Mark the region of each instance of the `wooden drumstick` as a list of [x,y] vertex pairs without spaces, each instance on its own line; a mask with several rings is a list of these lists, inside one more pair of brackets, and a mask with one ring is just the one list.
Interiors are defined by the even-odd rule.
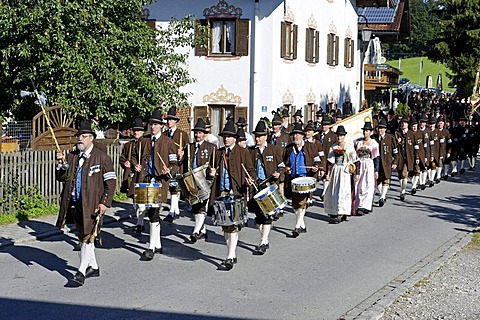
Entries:
[[142,149],[142,144],[140,140],[139,150],[138,163],[139,164],[141,165],[141,161],[142,151],[141,153]]
[[[159,153],[157,151],[157,154],[161,161],[164,167],[168,168],[165,163],[163,159],[161,157]],[[173,178],[172,174],[169,172],[168,174],[170,178]]]
[[[241,165],[247,176],[250,180],[253,180],[246,169],[243,163]],[[256,185],[254,183],[253,185],[257,192],[258,192],[258,189]]]
[[180,134],[180,143],[179,147],[182,148],[182,142],[183,138],[182,140],[183,136],[184,135]]
[[187,163],[188,169],[188,171],[191,171],[191,157],[190,144],[187,148],[187,157],[188,161],[187,159],[188,165]]

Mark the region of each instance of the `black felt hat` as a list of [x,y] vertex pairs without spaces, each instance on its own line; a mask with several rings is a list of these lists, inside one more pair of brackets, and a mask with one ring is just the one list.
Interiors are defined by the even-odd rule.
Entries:
[[294,125],[293,129],[290,133],[290,135],[293,135],[295,133],[299,133],[304,135],[305,133],[302,126],[302,123],[298,122],[295,122]]
[[308,122],[304,129],[304,131],[315,131],[315,129],[312,122]]
[[404,115],[401,119],[400,123],[401,122],[404,122],[409,123],[409,121],[410,121],[408,116],[406,115]]
[[428,118],[427,118],[426,114],[422,114],[422,116],[420,118],[420,122],[426,122],[424,123],[428,122]]
[[279,113],[278,112],[274,114],[272,121],[272,125],[280,125],[282,124],[282,120]]
[[145,131],[144,124],[143,125],[143,120],[140,118],[136,118],[134,122],[134,125],[132,129],[134,131]]
[[415,117],[411,117],[409,124],[410,125],[414,125],[418,124],[418,123]]
[[256,135],[266,135],[268,134],[267,127],[265,121],[261,120],[257,123],[257,124],[253,132],[252,133]]
[[149,123],[157,123],[164,124],[164,119],[162,115],[162,113],[160,109],[156,109],[152,114],[149,120]]
[[218,135],[223,136],[237,136],[237,133],[235,129],[235,125],[232,120],[228,120],[225,125],[222,132]]
[[246,141],[246,135],[244,130],[243,127],[239,127],[237,130],[236,135],[238,141]]
[[330,125],[332,121],[330,116],[326,114],[323,118],[321,124],[324,125]]
[[239,118],[236,123],[237,126],[242,127],[247,125],[246,119],[243,117],[239,117]]
[[303,116],[301,112],[301,109],[297,109],[299,110],[296,110],[295,115],[294,113],[293,117],[298,116],[303,118]]
[[199,131],[207,133],[208,131],[206,127],[205,121],[201,118],[198,118],[196,123],[193,129],[193,131]]
[[78,136],[82,134],[92,134],[96,139],[96,134],[94,130],[92,128],[92,122],[90,121],[85,121],[80,124],[80,128],[78,130],[74,135],[74,136]]
[[387,124],[386,120],[382,118],[381,120],[380,118],[379,124],[378,122],[377,128],[387,128]]
[[180,119],[177,115],[177,111],[176,107],[170,107],[168,111],[165,118],[167,119],[165,120],[174,120],[179,121]]
[[316,113],[316,116],[323,116],[323,112],[320,108]]
[[210,118],[208,117],[206,117],[205,120],[205,127],[208,129],[212,127]]
[[441,116],[437,119],[437,123],[440,122],[445,122],[445,118],[442,116]]
[[437,120],[435,116],[433,114],[429,119],[429,124],[436,124],[437,122]]
[[343,117],[342,113],[340,109],[337,109],[335,115],[336,118],[340,118],[343,119]]
[[365,122],[363,127],[362,130],[368,130],[373,131],[374,129],[371,122],[370,121],[366,121],[368,122]]
[[337,130],[335,132],[336,135],[345,135],[348,133],[345,130],[344,126],[343,125],[339,125],[337,128]]

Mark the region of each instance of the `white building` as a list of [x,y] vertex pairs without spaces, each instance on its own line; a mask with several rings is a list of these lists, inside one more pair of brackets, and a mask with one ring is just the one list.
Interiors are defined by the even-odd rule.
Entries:
[[356,9],[352,1],[339,0],[177,0],[157,0],[155,4],[149,7],[150,13],[149,19],[155,19],[159,25],[175,17],[179,19],[189,14],[193,15],[210,30],[208,48],[197,48],[191,52],[188,69],[195,82],[184,89],[193,93],[191,97],[193,124],[200,117],[208,115],[212,120],[214,133],[222,129],[227,116],[246,116],[251,131],[261,117],[272,118],[272,111],[287,106],[291,114],[301,107],[305,122],[314,118],[314,113],[321,107],[324,111],[328,108],[342,107],[345,101],[352,101],[354,113],[358,108],[359,99],[360,57],[357,42],[357,18]]

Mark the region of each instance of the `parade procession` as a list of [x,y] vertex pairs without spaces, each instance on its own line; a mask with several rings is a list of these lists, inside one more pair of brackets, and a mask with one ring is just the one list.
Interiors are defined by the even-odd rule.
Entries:
[[[222,265],[225,270],[231,270],[237,263],[237,248],[243,228],[258,228],[258,237],[253,255],[266,255],[271,245],[282,247],[281,243],[270,243],[269,236],[278,220],[290,215],[295,216],[287,238],[308,237],[305,217],[313,206],[322,207],[326,221],[331,224],[345,223],[353,217],[364,216],[388,207],[389,199],[396,198],[402,202],[428,188],[439,188],[440,182],[475,169],[475,160],[480,140],[478,117],[457,116],[452,122],[443,115],[425,114],[396,116],[388,122],[383,112],[372,115],[372,110],[368,109],[336,122],[330,114],[318,111],[316,120],[303,124],[301,111],[290,116],[286,110],[277,109],[271,119],[263,118],[256,124],[251,135],[243,129],[246,119],[227,119],[215,143],[208,142],[211,127],[209,119],[197,118],[190,135],[175,126],[179,119],[176,108],[172,107],[164,114],[157,108],[145,122],[138,117],[133,124],[134,139],[124,144],[119,164],[124,170],[120,188],[132,199],[131,214],[136,222],[129,232],[134,238],[146,234],[149,238],[148,244],[139,259],[151,262],[170,248],[162,246],[162,225],[175,223],[180,219],[192,219],[189,242],[192,247],[200,240],[207,241],[213,233],[222,232],[226,247]],[[56,225],[61,229],[69,220],[74,222],[79,241],[80,265],[73,279],[78,285],[83,285],[86,278],[101,276],[95,256],[95,237],[100,234],[101,218],[112,201],[116,178],[110,158],[95,145],[95,134],[89,122],[84,122],[76,134],[77,150],[66,155],[58,151],[57,180],[65,181],[60,214]],[[399,192],[395,194],[389,190],[392,180],[398,178]],[[246,134],[251,137],[252,142],[248,147]],[[163,210],[169,211],[162,219]],[[94,215],[85,214],[96,211]]]

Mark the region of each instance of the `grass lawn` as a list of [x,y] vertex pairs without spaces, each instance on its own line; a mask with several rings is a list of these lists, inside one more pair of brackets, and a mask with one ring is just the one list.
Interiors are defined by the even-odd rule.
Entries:
[[[387,63],[393,67],[398,68],[404,73],[399,77],[404,78],[408,78],[412,84],[418,84],[422,86],[426,86],[426,79],[427,75],[432,75],[432,84],[435,88],[438,74],[442,74],[443,88],[444,90],[453,91],[456,89],[452,88],[448,88],[448,83],[452,80],[448,78],[447,74],[452,72],[441,63],[435,63],[431,61],[426,57],[413,57],[415,58],[401,59],[400,68],[399,67],[399,60],[386,61]],[[420,59],[424,60],[423,61],[423,71],[420,75]],[[420,76],[420,83],[419,80],[419,74]]]

